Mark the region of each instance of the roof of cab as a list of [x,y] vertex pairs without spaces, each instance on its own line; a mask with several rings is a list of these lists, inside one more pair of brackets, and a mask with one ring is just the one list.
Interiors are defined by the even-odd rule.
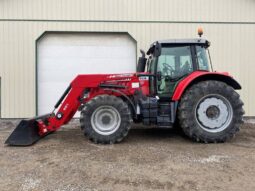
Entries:
[[174,39],[162,40],[156,41],[153,43],[151,45],[148,51],[147,50],[147,54],[148,54],[152,53],[154,48],[156,45],[157,44],[161,44],[161,46],[168,45],[188,45],[192,44],[203,45],[207,47],[211,46],[210,45],[210,42],[208,40],[201,38],[196,38],[192,39]]
[[206,44],[209,42],[205,39],[201,38],[195,38],[193,39],[176,39],[160,40],[153,43],[153,44],[157,42],[163,44]]

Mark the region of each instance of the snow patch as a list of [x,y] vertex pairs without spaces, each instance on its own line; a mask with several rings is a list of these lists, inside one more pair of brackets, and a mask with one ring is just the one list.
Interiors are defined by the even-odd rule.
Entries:
[[26,190],[31,190],[35,189],[39,185],[41,181],[39,179],[27,178],[26,178],[24,182],[21,186],[21,190],[28,191]]
[[206,158],[202,158],[195,161],[196,162],[203,163],[201,164],[210,163],[219,163],[224,161],[224,160],[229,158],[228,156],[222,155],[212,155]]

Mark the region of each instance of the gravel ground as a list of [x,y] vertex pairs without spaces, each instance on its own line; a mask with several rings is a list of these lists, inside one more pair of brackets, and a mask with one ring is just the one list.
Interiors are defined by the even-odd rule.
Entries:
[[249,124],[243,125],[241,132],[232,140],[223,144],[204,144],[194,143],[180,133],[173,130],[163,129],[135,129],[131,130],[128,136],[122,143],[113,145],[95,145],[86,139],[76,124],[72,124],[53,134],[41,140],[35,145],[28,147],[12,147],[4,146],[3,142],[8,136],[17,122],[4,121],[0,123],[0,139],[1,143],[0,150],[0,191],[9,190],[37,190],[78,191],[82,190],[86,191],[107,190],[130,190],[134,191],[139,190],[179,190],[183,191],[200,190],[206,191],[219,190],[229,190],[233,191],[238,190],[255,191],[255,125]]

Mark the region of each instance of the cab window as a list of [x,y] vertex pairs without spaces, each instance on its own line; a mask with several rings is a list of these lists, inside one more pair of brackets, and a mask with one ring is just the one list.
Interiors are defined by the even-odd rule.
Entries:
[[198,66],[199,70],[203,70],[207,71],[211,70],[209,68],[209,65],[207,57],[206,49],[200,46],[196,46],[197,58]]
[[156,66],[156,57],[154,57],[150,56],[148,60],[146,66],[147,64],[147,72],[151,73],[152,74],[156,73],[155,72]]
[[160,71],[163,76],[168,76],[172,78],[177,78],[185,75],[188,74],[193,71],[192,58],[190,48],[190,46],[185,46],[181,47],[163,47],[161,53],[161,54],[158,59],[158,64],[157,71]]

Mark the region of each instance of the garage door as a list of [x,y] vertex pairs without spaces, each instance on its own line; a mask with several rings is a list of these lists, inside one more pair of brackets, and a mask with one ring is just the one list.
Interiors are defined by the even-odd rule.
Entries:
[[132,38],[127,34],[83,33],[51,34],[47,34],[37,42],[37,87],[38,95],[37,102],[39,115],[49,113],[70,82],[74,79],[77,74],[92,74],[115,73],[135,72],[136,68],[136,44]]

